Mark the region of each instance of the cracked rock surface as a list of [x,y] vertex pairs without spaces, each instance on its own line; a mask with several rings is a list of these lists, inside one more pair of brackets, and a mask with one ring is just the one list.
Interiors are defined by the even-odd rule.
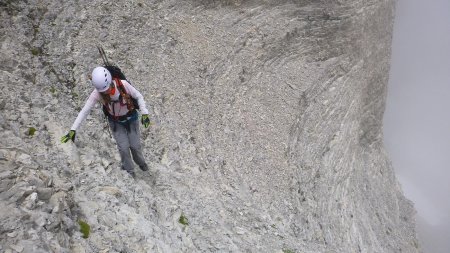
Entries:
[[[381,124],[387,88],[394,7],[394,0],[279,1],[211,0],[93,1],[7,0],[0,3],[0,174],[0,252],[303,252],[421,252],[416,237],[413,205],[403,195],[383,146]],[[150,106],[153,125],[148,129],[141,129],[145,155],[150,167],[148,173],[136,169],[136,180],[120,170],[120,160],[114,140],[110,137],[100,108],[95,109],[77,132],[75,143],[60,144],[59,138],[67,132],[91,91],[88,75],[101,61],[96,45],[104,46],[111,61],[119,65]],[[79,220],[89,224],[90,232],[86,239],[80,231]]]

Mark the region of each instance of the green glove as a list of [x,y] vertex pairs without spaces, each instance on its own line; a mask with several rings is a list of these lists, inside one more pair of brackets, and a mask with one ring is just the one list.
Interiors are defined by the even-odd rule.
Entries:
[[141,118],[141,122],[144,126],[145,128],[149,128],[148,127],[150,124],[150,120],[148,114],[143,114]]
[[62,135],[61,142],[62,143],[66,143],[69,139],[73,141],[74,141],[76,133],[76,131],[74,130],[70,130],[69,133],[63,136]]

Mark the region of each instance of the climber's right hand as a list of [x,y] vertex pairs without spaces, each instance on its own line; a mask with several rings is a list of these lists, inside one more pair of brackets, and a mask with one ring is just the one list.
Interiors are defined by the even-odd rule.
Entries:
[[69,133],[61,137],[61,143],[65,143],[70,140],[72,140],[72,142],[73,142],[75,138],[76,132],[75,130],[70,130]]

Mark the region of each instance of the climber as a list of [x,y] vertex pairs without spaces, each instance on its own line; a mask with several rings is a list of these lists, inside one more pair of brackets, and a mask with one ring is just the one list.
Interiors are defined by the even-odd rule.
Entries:
[[121,80],[111,75],[110,71],[103,67],[97,67],[92,71],[91,83],[95,88],[90,95],[85,105],[78,115],[69,132],[61,138],[61,142],[65,143],[69,140],[74,141],[77,129],[86,118],[97,102],[101,102],[103,106],[103,110],[108,119],[109,125],[112,131],[117,144],[121,159],[122,169],[126,171],[134,178],[135,176],[134,167],[131,159],[130,152],[135,163],[138,164],[141,170],[147,171],[148,167],[142,153],[138,120],[138,115],[137,108],[142,113],[141,122],[146,129],[150,124],[150,120],[144,99],[140,92],[133,87],[130,83],[125,80]]

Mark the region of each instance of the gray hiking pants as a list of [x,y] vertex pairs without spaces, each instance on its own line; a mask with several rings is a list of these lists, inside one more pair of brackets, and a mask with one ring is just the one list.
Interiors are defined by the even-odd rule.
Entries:
[[139,120],[130,121],[128,126],[112,121],[114,120],[109,119],[109,124],[117,144],[121,159],[123,169],[130,173],[134,171],[134,167],[131,159],[130,152],[135,163],[139,165],[142,168],[147,166],[144,158],[142,153],[142,149],[140,139]]

